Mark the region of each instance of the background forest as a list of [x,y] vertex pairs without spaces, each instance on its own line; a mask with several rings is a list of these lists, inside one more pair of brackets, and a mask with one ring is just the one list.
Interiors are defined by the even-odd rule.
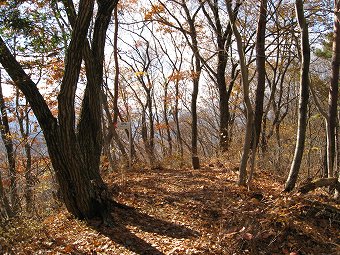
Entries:
[[[264,191],[255,192],[264,181],[271,183],[277,195],[282,191],[290,192],[297,186],[303,194],[322,186],[323,198],[335,203],[338,199],[340,154],[338,110],[337,106],[340,52],[340,1],[320,0],[258,0],[254,1],[188,0],[141,1],[129,0],[82,0],[18,1],[0,1],[0,122],[2,139],[0,169],[0,218],[5,226],[13,218],[34,215],[48,217],[65,205],[68,212],[78,220],[100,219],[107,225],[113,224],[112,207],[123,211],[119,194],[127,187],[133,188],[133,182],[145,175],[151,174],[155,178],[168,178],[167,171],[184,179],[199,174],[211,179],[211,184],[202,184],[203,190],[226,185],[213,181],[219,174],[231,177],[235,189],[246,187],[242,192],[254,191],[249,198],[262,201]],[[255,237],[247,229],[241,239],[252,242]],[[225,197],[226,187],[208,197]],[[339,221],[339,213],[335,207],[327,207],[332,215]],[[255,244],[249,244],[248,251],[259,254]],[[292,249],[282,248],[288,254],[300,254]],[[129,249],[143,255],[142,248]],[[65,254],[74,251],[66,245]],[[211,212],[212,219],[222,217]],[[332,243],[339,248],[339,238]],[[216,167],[222,172],[212,174]],[[197,254],[176,252],[166,254]],[[234,230],[236,236],[244,231]],[[233,254],[224,250],[220,254]],[[159,254],[153,250],[149,254]]]

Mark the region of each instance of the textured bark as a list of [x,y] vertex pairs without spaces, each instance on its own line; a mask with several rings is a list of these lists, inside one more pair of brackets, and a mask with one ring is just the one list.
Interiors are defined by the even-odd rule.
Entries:
[[[71,16],[70,23],[74,22],[72,35],[66,58],[65,71],[58,100],[58,108],[59,112],[58,119],[54,118],[35,84],[28,76],[10,52],[1,37],[0,40],[0,61],[19,89],[24,93],[34,112],[44,133],[45,139],[63,199],[68,210],[78,218],[107,217],[108,199],[105,185],[99,174],[99,162],[102,144],[101,125],[101,104],[100,96],[103,74],[104,45],[107,27],[109,23],[113,9],[118,1],[98,1],[98,10],[93,32],[92,50],[87,45],[88,28],[93,14],[94,1],[84,0],[79,3],[78,17]],[[75,96],[82,58],[87,54],[92,58],[85,58],[87,77],[87,82],[78,129],[75,128]],[[74,9],[67,8],[70,14],[75,15]],[[72,4],[72,0],[64,3]]]
[[265,64],[266,60],[265,51],[265,33],[266,29],[267,9],[267,0],[261,0],[260,12],[259,14],[257,31],[256,48],[256,59],[257,81],[257,86],[255,104],[254,129],[255,133],[253,137],[253,142],[255,142],[254,148],[256,149],[258,145],[260,137],[261,132],[261,128],[263,113],[263,106],[265,86],[265,81],[266,71]]
[[304,9],[302,0],[296,0],[296,12],[299,25],[301,33],[301,64],[300,85],[299,108],[297,138],[294,156],[288,178],[287,179],[284,190],[288,192],[292,190],[295,186],[298,176],[303,155],[305,143],[305,139],[307,123],[307,115],[309,95],[309,76],[310,54],[309,35],[308,30],[308,26],[306,20],[304,16]]

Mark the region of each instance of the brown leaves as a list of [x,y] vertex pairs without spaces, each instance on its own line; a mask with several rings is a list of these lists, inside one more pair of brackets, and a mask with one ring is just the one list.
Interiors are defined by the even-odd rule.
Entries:
[[[42,223],[37,221],[20,228],[21,242],[17,242],[14,238],[18,238],[14,231],[10,231],[11,237],[6,236],[8,245],[13,245],[13,252],[20,252],[24,250],[28,253],[49,252],[67,254],[132,254],[140,252],[145,248],[152,249],[152,251],[167,254],[248,254],[258,252],[265,254],[337,254],[336,247],[337,239],[336,230],[338,226],[336,222],[330,223],[308,213],[303,213],[309,204],[304,197],[281,194],[280,184],[273,181],[273,176],[262,173],[253,181],[257,191],[237,186],[237,175],[228,164],[210,164],[202,167],[201,171],[194,171],[190,169],[168,169],[162,168],[137,170],[126,172],[124,177],[127,181],[124,186],[119,183],[121,173],[110,173],[109,184],[120,186],[115,198],[120,203],[131,206],[130,209],[115,209],[112,213],[116,225],[110,228],[103,226],[99,223],[88,225],[71,217],[63,212],[46,217]],[[309,194],[307,199],[315,199],[316,196]],[[21,224],[12,224],[14,229]]]

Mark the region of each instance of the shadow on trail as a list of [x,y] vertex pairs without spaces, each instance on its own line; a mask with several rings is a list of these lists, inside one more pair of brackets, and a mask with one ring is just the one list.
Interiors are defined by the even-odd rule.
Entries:
[[133,233],[125,226],[135,226],[138,230],[151,233],[155,233],[172,238],[190,238],[199,236],[198,232],[181,225],[166,221],[153,217],[141,212],[134,208],[129,206],[119,204],[118,206],[114,208],[112,214],[113,221],[113,226],[107,226],[92,224],[92,226],[90,221],[90,226],[116,243],[135,253],[143,255],[160,255],[164,254],[155,247]]

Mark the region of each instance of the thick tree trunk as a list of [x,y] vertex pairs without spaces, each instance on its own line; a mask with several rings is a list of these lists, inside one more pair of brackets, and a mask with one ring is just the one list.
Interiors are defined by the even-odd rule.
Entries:
[[309,94],[309,75],[310,55],[310,51],[308,27],[306,20],[304,16],[304,9],[302,0],[296,0],[296,10],[298,21],[300,27],[301,33],[301,67],[300,86],[299,109],[298,127],[297,134],[297,138],[294,156],[288,178],[287,179],[284,190],[288,192],[292,190],[295,186],[298,176],[304,150],[306,129],[307,125],[307,113]]
[[[107,27],[111,18],[111,14],[118,1],[97,1],[98,5],[97,17],[94,25],[92,49],[88,47],[86,39],[93,12],[94,0],[81,0],[79,4],[79,11],[76,19],[74,8],[66,8],[71,15],[70,23],[74,22],[71,42],[67,51],[65,71],[58,99],[58,121],[54,118],[42,96],[37,89],[36,85],[24,71],[20,65],[15,59],[0,36],[0,61],[19,89],[24,93],[32,108],[44,133],[45,138],[49,153],[66,207],[73,215],[80,219],[96,217],[107,217],[109,200],[105,185],[99,174],[99,163],[102,144],[101,125],[101,104],[100,95],[103,75],[104,45]],[[77,133],[75,129],[75,95],[83,54],[85,58],[87,81]],[[67,1],[66,6],[72,4],[72,2]]]

